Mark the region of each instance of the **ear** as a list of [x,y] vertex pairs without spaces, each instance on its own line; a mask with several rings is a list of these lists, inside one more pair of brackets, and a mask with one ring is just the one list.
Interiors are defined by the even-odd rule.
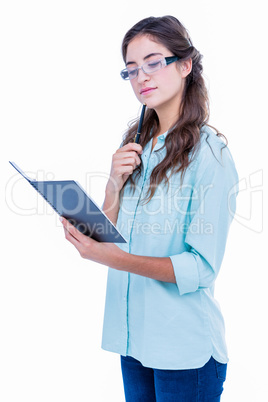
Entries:
[[181,65],[181,69],[182,77],[185,78],[189,75],[192,69],[192,59],[188,59],[188,60],[182,62]]

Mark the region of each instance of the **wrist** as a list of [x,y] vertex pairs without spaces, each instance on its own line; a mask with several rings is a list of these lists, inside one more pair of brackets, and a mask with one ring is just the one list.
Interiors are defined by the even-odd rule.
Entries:
[[106,188],[104,202],[102,208],[105,213],[114,224],[116,224],[119,209],[120,201],[119,192],[113,192],[108,188]]
[[120,192],[121,188],[119,188],[118,184],[113,180],[109,179],[106,186],[105,191],[105,195],[108,196],[113,196],[113,197],[117,196],[119,197]]
[[100,247],[100,251],[99,253],[100,257],[97,261],[97,262],[110,267],[111,268],[118,270],[123,270],[124,265],[126,264],[126,260],[128,253],[127,253],[120,249],[117,245],[110,243],[99,243]]

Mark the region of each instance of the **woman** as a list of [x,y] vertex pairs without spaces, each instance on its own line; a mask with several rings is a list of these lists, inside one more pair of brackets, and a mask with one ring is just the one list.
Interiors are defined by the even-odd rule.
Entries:
[[122,145],[113,156],[110,178],[107,184],[103,209],[127,240],[127,244],[119,245],[97,242],[80,233],[64,219],[63,223],[66,237],[78,250],[83,257],[109,266],[102,348],[120,354],[126,401],[183,401],[220,401],[228,360],[224,334],[224,321],[219,307],[214,298],[214,285],[223,257],[228,231],[235,209],[235,191],[238,180],[236,170],[228,148],[208,125],[208,97],[202,74],[201,55],[195,48],[186,30],[178,20],[170,15],[159,18],[150,17],[141,21],[128,31],[123,40],[122,51],[126,67],[121,73],[123,79],[129,79],[135,94],[140,102],[147,105],[142,132],[139,145],[133,142],[138,123],[133,124],[126,133]]

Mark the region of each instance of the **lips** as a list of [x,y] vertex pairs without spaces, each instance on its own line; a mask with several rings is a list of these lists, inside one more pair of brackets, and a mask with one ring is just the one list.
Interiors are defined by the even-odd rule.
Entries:
[[142,88],[140,91],[140,94],[143,95],[149,94],[150,93],[156,89],[157,88],[149,87],[144,87],[146,88]]

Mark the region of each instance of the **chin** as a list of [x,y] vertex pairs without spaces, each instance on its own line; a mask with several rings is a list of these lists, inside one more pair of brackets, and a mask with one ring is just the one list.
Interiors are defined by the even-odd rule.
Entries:
[[142,105],[143,104],[146,104],[147,108],[150,109],[154,109],[156,108],[158,104],[157,103],[152,101],[151,99],[151,102],[148,98],[147,100],[145,99],[141,100]]

